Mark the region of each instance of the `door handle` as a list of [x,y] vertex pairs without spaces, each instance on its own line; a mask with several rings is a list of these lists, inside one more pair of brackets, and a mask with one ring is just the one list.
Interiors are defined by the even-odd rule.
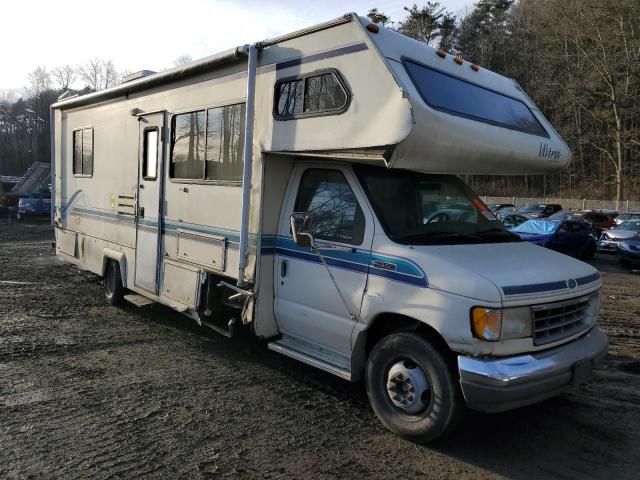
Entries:
[[144,207],[139,207],[138,210],[138,217],[143,218],[144,218],[144,214],[145,210]]
[[282,260],[280,266],[280,274],[282,278],[286,277],[287,271],[287,262],[286,260]]

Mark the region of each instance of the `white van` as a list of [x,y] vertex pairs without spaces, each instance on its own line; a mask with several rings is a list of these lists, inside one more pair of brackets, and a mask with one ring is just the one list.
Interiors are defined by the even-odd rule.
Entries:
[[268,343],[269,348],[354,382],[363,379],[374,411],[388,429],[415,441],[430,441],[453,429],[464,407],[490,412],[507,410],[545,399],[587,379],[595,363],[606,355],[607,339],[596,325],[601,284],[600,274],[587,264],[525,242],[510,234],[456,174],[533,174],[560,170],[570,162],[570,150],[537,108],[514,81],[349,14],[335,20],[291,34],[224,52],[163,73],[148,74],[101,92],[62,100],[52,106],[55,245],[58,256],[104,277],[106,298],[115,303],[123,299],[140,306],[153,302],[164,304],[227,336],[244,327]]

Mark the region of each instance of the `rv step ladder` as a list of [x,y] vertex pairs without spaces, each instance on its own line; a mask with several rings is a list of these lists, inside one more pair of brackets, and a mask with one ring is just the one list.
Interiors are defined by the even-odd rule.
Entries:
[[128,302],[138,307],[143,307],[155,303],[154,301],[145,297],[141,295],[135,294],[129,294],[124,296],[124,299]]
[[350,365],[347,359],[337,356],[319,348],[300,339],[296,339],[286,336],[279,340],[268,343],[269,349],[283,354],[343,378],[347,380],[351,380],[351,376]]

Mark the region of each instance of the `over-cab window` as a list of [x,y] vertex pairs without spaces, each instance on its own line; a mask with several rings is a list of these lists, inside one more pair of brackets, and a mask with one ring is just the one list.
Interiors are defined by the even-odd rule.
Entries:
[[423,65],[406,60],[404,64],[413,82],[425,102],[434,109],[503,127],[541,136],[548,137],[548,133],[544,129],[526,104],[519,100]]
[[295,205],[295,212],[307,212],[312,217],[314,234],[316,239],[326,240],[355,245],[360,245],[363,240],[365,224],[363,213],[352,190],[342,172],[337,170],[319,169],[310,169],[305,171],[302,177]]
[[284,120],[308,116],[324,115],[341,113],[347,108],[349,100],[348,91],[337,71],[331,70],[300,77],[284,79],[276,83],[274,113],[276,119]]
[[77,176],[85,176],[89,177],[93,175],[93,128],[89,127],[73,131],[73,174]]
[[241,182],[243,169],[243,157],[245,104],[242,103],[193,112],[178,114],[173,117],[170,171],[170,177],[176,179],[182,179],[208,181]]

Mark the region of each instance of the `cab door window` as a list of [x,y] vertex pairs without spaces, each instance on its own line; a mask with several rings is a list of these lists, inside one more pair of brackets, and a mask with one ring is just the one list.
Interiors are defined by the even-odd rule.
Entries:
[[313,224],[314,235],[316,239],[356,245],[360,245],[363,241],[365,224],[363,212],[357,201],[355,196],[344,175],[339,170],[319,169],[308,169],[303,173],[295,205],[295,212],[305,212],[311,216]]

